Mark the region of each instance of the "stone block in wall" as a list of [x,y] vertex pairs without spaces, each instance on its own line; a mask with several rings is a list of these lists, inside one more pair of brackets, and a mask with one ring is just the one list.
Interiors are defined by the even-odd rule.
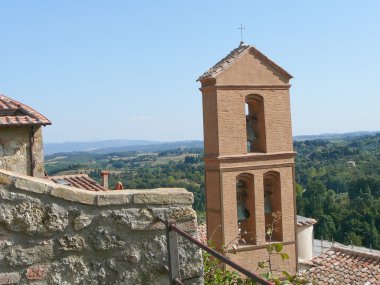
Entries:
[[14,267],[14,266],[31,265],[41,262],[45,262],[50,260],[54,257],[53,246],[52,244],[47,244],[31,247],[27,247],[19,245],[15,246],[12,246],[5,251],[7,252],[3,255],[6,262],[9,266]]
[[3,215],[2,215],[5,219],[3,220],[8,228],[13,231],[20,231],[26,233],[34,233],[41,230],[43,226],[44,208],[42,204],[34,202],[35,201],[26,200],[22,202],[15,205],[11,204],[2,204]]
[[149,270],[154,270],[158,272],[165,272],[165,265],[167,264],[166,243],[166,238],[163,234],[159,236],[155,236],[141,243],[141,247],[142,251],[141,258],[143,263],[150,264],[150,268],[140,268],[140,269],[144,275],[149,275]]
[[123,253],[122,254],[128,262],[136,264],[140,262],[141,260],[141,250],[138,246],[131,244],[123,251]]
[[85,214],[81,214],[73,220],[73,223],[74,229],[78,231],[83,229],[90,225],[92,221],[93,218],[90,216]]
[[87,247],[87,245],[85,239],[81,236],[77,235],[71,236],[64,235],[60,240],[59,238],[59,247],[61,250],[68,251],[81,251]]
[[203,264],[198,262],[202,257],[202,253],[200,249],[189,241],[185,240],[186,241],[180,242],[179,251],[179,256],[180,262],[182,266],[180,267],[181,277],[184,279],[188,279],[194,277],[203,277]]
[[16,177],[14,183],[15,187],[19,189],[26,190],[31,192],[40,193],[48,193],[52,190],[51,189],[50,185],[46,184],[41,184],[39,181],[32,178],[28,178]]
[[89,239],[94,248],[98,250],[106,250],[115,248],[119,248],[123,247],[126,243],[121,236],[118,235],[111,227],[105,226],[98,226],[89,237]]
[[101,206],[110,205],[120,205],[127,204],[131,202],[133,198],[133,194],[126,194],[123,190],[122,192],[118,191],[111,191],[104,195],[98,195],[97,198],[97,205]]
[[53,203],[54,204],[48,205],[45,208],[44,228],[45,227],[47,231],[55,232],[56,231],[63,231],[63,229],[67,227],[68,223],[68,213],[66,209],[65,208]]
[[135,193],[133,199],[133,203],[138,204],[164,205],[177,204],[193,204],[193,195],[189,196],[187,191],[184,189],[178,189],[174,188],[172,189],[168,188],[159,189],[159,196],[156,189],[146,191],[146,190]]
[[173,209],[166,218],[174,220],[177,222],[185,222],[195,220],[197,219],[196,212],[191,208],[182,208],[178,209]]
[[84,190],[78,188],[73,191],[72,187],[67,186],[69,187],[54,187],[51,191],[50,193],[51,195],[65,200],[72,201],[84,204],[93,205],[97,204],[96,203],[96,194],[91,191]]
[[18,284],[21,278],[20,274],[17,272],[13,272],[9,273],[0,273],[0,285],[13,284]]
[[[48,277],[47,276],[49,270],[49,266],[43,265],[34,265],[36,266],[31,266],[26,269],[25,276],[29,281],[39,281],[44,280]],[[35,282],[32,283],[35,284]]]
[[98,283],[90,283],[91,279],[94,277],[90,275],[91,272],[90,265],[83,257],[75,256],[70,256],[65,258],[64,258],[57,262],[52,263],[50,270],[50,273],[48,277],[48,284],[55,285],[61,285],[84,284],[100,284]]
[[[29,234],[37,233],[47,235],[57,231],[62,231],[68,224],[67,211],[62,207],[55,204],[45,205],[39,201],[20,194],[14,195],[8,194],[6,200],[8,201],[0,203],[0,223],[3,223],[10,231],[23,232]],[[0,201],[5,200],[3,195],[0,194]]]
[[162,223],[157,220],[157,216],[168,211],[167,209],[138,208],[133,208],[131,209],[125,209],[119,210],[105,211],[98,216],[94,221],[100,223],[98,222],[106,223],[111,222],[116,224],[120,227],[128,228],[129,229],[138,231],[149,230],[162,230],[166,228]]
[[2,185],[9,186],[12,182],[12,176],[6,174],[0,173],[0,185]]

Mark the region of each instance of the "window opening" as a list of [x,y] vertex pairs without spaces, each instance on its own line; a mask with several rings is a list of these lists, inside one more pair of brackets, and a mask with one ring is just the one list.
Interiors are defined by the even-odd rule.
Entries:
[[246,123],[247,143],[247,152],[253,152],[254,150],[254,142],[257,138],[257,133],[255,133],[255,125],[257,121],[257,117],[254,112],[253,109],[253,105],[250,109],[250,106],[246,103]]
[[258,95],[250,95],[246,97],[245,110],[246,126],[247,148],[247,152],[266,152],[265,122],[263,101],[262,97]]
[[264,196],[264,204],[265,214],[271,214],[273,212],[272,207],[271,197],[272,193],[268,191],[265,191]]
[[237,177],[236,182],[237,223],[238,228],[239,242],[241,244],[256,244],[256,229],[254,213],[255,212],[254,199],[253,176],[250,174],[242,174]]
[[[280,177],[279,173],[275,172],[271,172],[264,175],[264,201],[265,223],[265,227],[272,224],[276,215],[277,218],[279,212],[281,217],[281,196],[280,181]],[[272,236],[272,240],[277,241],[282,241],[283,236],[282,229],[282,219],[274,226],[274,231]]]
[[246,182],[244,181],[238,180],[237,183],[236,187],[237,203],[237,210],[238,222],[240,222],[249,218],[250,214],[250,213],[245,204],[247,197],[247,191]]

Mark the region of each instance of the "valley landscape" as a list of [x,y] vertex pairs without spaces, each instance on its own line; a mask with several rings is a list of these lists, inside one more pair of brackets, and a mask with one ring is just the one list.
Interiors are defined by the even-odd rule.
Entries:
[[[380,190],[380,134],[375,132],[371,133],[360,132],[345,134],[329,134],[314,136],[300,136],[294,138],[294,148],[297,153],[296,162],[296,174],[297,214],[315,218],[318,222],[315,226],[315,237],[336,241],[346,244],[358,245],[380,249]],[[97,181],[101,180],[100,171],[105,170],[110,170],[110,188],[113,188],[117,181],[121,181],[126,189],[148,189],[162,187],[182,187],[192,192],[195,200],[193,207],[198,212],[199,218],[203,222],[205,207],[203,150],[201,141],[164,142],[153,142],[145,141],[140,145],[114,146],[110,142],[106,148],[104,142],[99,148],[86,151],[63,152],[46,155],[45,162],[46,170],[49,175],[57,175],[81,173],[85,173]],[[81,143],[79,149],[86,144]]]

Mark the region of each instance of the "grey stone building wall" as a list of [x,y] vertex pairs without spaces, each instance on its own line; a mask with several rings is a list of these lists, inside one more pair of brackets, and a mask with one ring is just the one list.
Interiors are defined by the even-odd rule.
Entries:
[[[30,143],[30,137],[31,127],[9,127],[9,128],[0,128],[0,169],[9,170],[28,175],[31,175],[31,166]],[[44,177],[44,158],[43,151],[42,130],[42,126],[35,126],[34,137],[33,155],[34,161],[34,176],[39,177]]]
[[[168,284],[166,240],[164,227],[162,223],[156,221],[156,216],[175,219],[178,226],[195,236],[197,225],[196,215],[192,208],[193,196],[184,189],[129,190],[102,192],[93,192],[56,184],[39,178],[34,178],[0,169],[0,284],[59,284],[63,285],[74,284]],[[200,250],[187,241],[179,238],[179,252],[181,263],[181,274],[185,284],[202,284],[202,259]]]

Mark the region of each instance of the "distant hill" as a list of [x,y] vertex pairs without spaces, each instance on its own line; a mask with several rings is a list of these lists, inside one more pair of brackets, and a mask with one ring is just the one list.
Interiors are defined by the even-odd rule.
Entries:
[[92,151],[94,153],[104,154],[109,153],[113,153],[130,151],[153,152],[165,151],[166,150],[182,148],[190,148],[203,147],[203,141],[193,140],[195,141],[188,141],[166,142],[159,142],[150,144],[140,145],[134,145],[118,147],[110,147],[97,149]]
[[203,147],[203,142],[195,140],[193,141],[162,142],[157,141],[137,140],[104,140],[106,141],[84,142],[77,142],[55,143],[45,143],[44,148],[45,155],[49,155],[58,153],[81,152],[97,153],[98,154],[111,153],[132,151],[153,152],[168,150],[168,149],[199,147]]
[[[45,143],[44,146],[45,156],[58,153],[81,152],[89,152],[102,154],[105,153],[109,153],[131,151],[154,152],[185,147],[203,147],[203,142],[199,140],[179,141],[169,142],[142,140],[106,140],[102,141],[82,142]],[[315,135],[302,135],[293,137],[294,141],[316,140],[320,139],[333,141],[364,136],[367,135],[374,135],[380,132],[368,132],[362,131],[363,132],[340,133],[330,133]]]
[[380,133],[380,131],[375,131],[371,132],[365,131],[357,131],[359,132],[341,133],[329,133],[314,135],[306,135],[294,136],[293,139],[295,141],[316,140],[329,140],[333,141],[338,140],[350,138],[361,137],[361,136],[374,135],[378,133]]
[[149,145],[160,143],[159,141],[137,140],[133,140],[122,139],[118,140],[108,140],[100,141],[78,142],[73,142],[51,143],[44,143],[44,149],[45,155],[48,155],[56,153],[77,152],[83,152],[92,151],[104,148],[115,147],[135,146],[138,145],[140,146]]

